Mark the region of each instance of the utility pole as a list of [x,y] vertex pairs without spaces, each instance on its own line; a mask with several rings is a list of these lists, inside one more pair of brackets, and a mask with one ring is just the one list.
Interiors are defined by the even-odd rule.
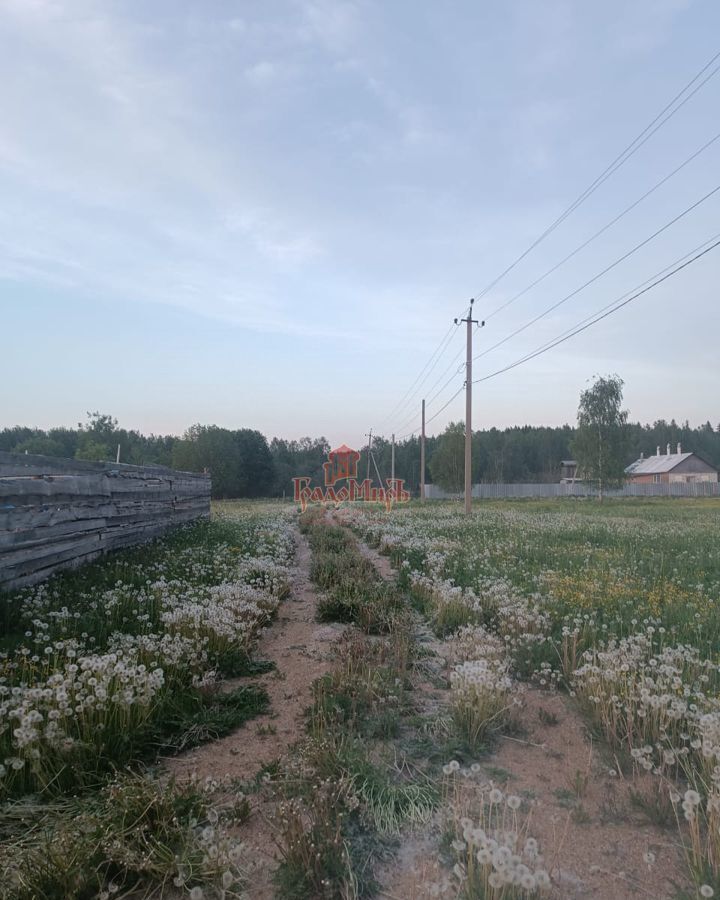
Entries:
[[395,476],[395,435],[393,432],[391,442],[391,482],[394,482]]
[[465,510],[466,515],[471,515],[472,490],[472,344],[473,324],[479,324],[478,320],[472,319],[472,310],[475,299],[471,298],[467,318],[454,320],[456,325],[461,321],[467,324],[466,375],[466,383],[465,448],[464,476]]
[[420,500],[424,503],[425,497],[425,399],[423,399],[421,409],[421,433],[420,456]]
[[366,479],[369,479],[370,475],[370,459],[372,440],[372,429],[370,429],[369,433],[365,435],[368,437],[367,469]]
[[119,465],[120,460],[120,456],[121,446],[119,443],[117,446],[116,463],[118,463]]
[[378,481],[379,486],[382,487],[382,480],[376,460],[374,454],[371,454],[373,464]]

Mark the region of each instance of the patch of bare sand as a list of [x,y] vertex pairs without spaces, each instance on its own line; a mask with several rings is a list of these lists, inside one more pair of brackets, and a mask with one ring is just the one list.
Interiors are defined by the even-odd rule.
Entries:
[[[485,778],[523,798],[531,813],[529,833],[538,839],[553,884],[548,896],[564,900],[587,897],[597,900],[629,900],[636,897],[671,898],[677,896],[679,887],[689,888],[676,829],[655,826],[633,808],[631,791],[642,791],[645,786],[640,779],[625,778],[603,760],[601,751],[590,743],[580,715],[563,696],[530,688],[525,693],[520,722],[527,731],[525,738],[502,738],[495,754],[479,760]],[[430,885],[448,876],[437,857],[442,825],[442,813],[424,833],[410,836],[404,843],[395,866],[389,866],[384,875],[382,896],[389,898],[428,898]],[[477,783],[468,781],[467,787],[460,786],[460,793],[470,809]],[[653,862],[648,864],[645,854],[652,854]]]
[[377,550],[369,546],[355,536],[360,553],[372,562],[378,572],[383,579],[390,581],[395,581],[396,574],[389,559],[385,556],[381,555]]
[[[270,700],[269,713],[254,718],[232,734],[166,761],[166,768],[179,780],[190,776],[252,780],[263,766],[285,756],[305,732],[304,714],[312,699],[312,682],[330,670],[334,644],[344,630],[344,626],[322,625],[315,622],[317,595],[309,577],[311,553],[305,537],[297,530],[295,567],[290,597],[280,605],[278,619],[260,637],[256,656],[276,663],[276,669],[252,681],[266,687]],[[236,832],[245,844],[253,868],[248,896],[256,900],[269,900],[273,897],[272,874],[277,864],[269,804],[263,793],[250,794],[251,816]],[[243,684],[248,679],[234,679],[227,682],[227,689]]]
[[[677,895],[677,886],[685,883],[684,867],[677,834],[674,828],[661,828],[650,823],[633,808],[631,793],[642,790],[647,779],[623,777],[614,762],[603,758],[604,749],[592,745],[580,715],[565,696],[529,689],[525,694],[521,720],[528,733],[526,741],[503,739],[490,763],[509,772],[508,791],[532,797],[532,832],[541,842],[546,862],[553,880],[553,896],[560,898],[590,897],[623,900],[635,897],[671,898]],[[654,862],[646,863],[645,854],[652,854]]]

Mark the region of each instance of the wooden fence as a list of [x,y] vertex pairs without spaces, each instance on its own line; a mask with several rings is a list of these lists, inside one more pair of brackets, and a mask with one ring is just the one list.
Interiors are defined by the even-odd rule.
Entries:
[[36,455],[19,455],[0,451],[0,590],[9,590],[43,580],[57,570],[89,561],[106,551],[141,543],[158,536],[172,526],[210,515],[210,475],[182,472],[159,466],[140,466],[61,459]]
[[[577,482],[573,483],[486,483],[472,485],[472,498],[491,499],[575,497],[584,497],[597,496],[597,489],[590,485]],[[720,482],[675,482],[673,483],[661,483],[627,484],[619,489],[605,491],[606,496],[621,497],[720,497]],[[461,499],[463,495],[448,492],[436,485],[426,484],[425,493],[426,499]]]

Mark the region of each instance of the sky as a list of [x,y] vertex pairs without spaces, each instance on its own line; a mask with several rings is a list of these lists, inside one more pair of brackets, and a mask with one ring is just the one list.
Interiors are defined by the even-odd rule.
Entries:
[[[720,185],[719,139],[615,224],[518,300],[514,298],[720,132],[720,73],[713,77],[661,128],[486,294],[480,296],[652,121],[719,50],[720,6],[712,0],[510,0],[500,3],[363,0],[117,0],[0,0],[0,425],[73,426],[91,409],[113,414],[123,427],[178,435],[193,423],[256,428],[269,437],[325,436],[335,443],[363,444],[366,432],[403,435],[419,427],[420,399],[426,396],[429,434],[464,415],[463,384],[464,326],[450,327],[475,296],[474,317],[487,322],[472,335],[479,355],[574,291]],[[580,393],[597,374],[620,374],[631,419],[718,420],[720,247],[607,319],[526,364],[474,385],[473,427],[574,423]],[[720,232],[720,191],[546,316],[474,361],[473,379],[501,369],[631,290]]]

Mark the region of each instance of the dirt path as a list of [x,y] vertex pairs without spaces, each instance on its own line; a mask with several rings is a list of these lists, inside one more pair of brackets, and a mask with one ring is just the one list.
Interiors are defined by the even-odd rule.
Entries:
[[579,712],[564,695],[531,689],[525,693],[521,722],[528,731],[521,741],[504,738],[489,762],[496,780],[505,780],[508,790],[528,799],[532,812],[531,833],[540,840],[553,883],[552,897],[562,898],[592,897],[601,900],[629,900],[636,897],[676,898],[678,885],[686,886],[676,826],[665,828],[653,825],[633,804],[633,793],[645,790],[651,779],[624,778],[605,748],[592,744]]
[[[538,839],[553,883],[548,896],[563,900],[590,897],[600,900],[629,900],[638,896],[666,900],[677,896],[679,887],[689,888],[675,825],[658,827],[633,805],[633,793],[644,793],[651,780],[625,779],[612,758],[606,758],[606,749],[593,746],[580,714],[566,696],[526,687],[520,717],[522,737],[501,737],[494,754],[478,758],[481,768],[480,781],[490,781],[523,799],[523,808],[531,814],[530,834]],[[441,810],[430,825],[421,831],[403,836],[397,855],[380,874],[382,889],[379,895],[390,900],[413,900],[428,897],[450,875],[441,862],[439,844],[445,819]],[[449,693],[421,679],[416,686],[418,708],[442,711],[449,704]],[[447,645],[422,635],[424,648],[436,656],[438,675],[449,676]],[[388,559],[358,540],[360,551],[372,561],[384,579],[396,577]],[[467,780],[467,792],[477,790],[477,779]],[[454,896],[453,890],[443,896]]]
[[[588,897],[597,900],[628,900],[639,897],[667,900],[678,896],[678,887],[690,889],[674,824],[666,828],[653,825],[633,806],[632,793],[646,786],[636,780],[610,774],[610,767],[589,740],[581,718],[563,696],[531,689],[526,692],[520,721],[526,730],[524,738],[502,738],[494,754],[479,758],[482,781],[492,781],[498,788],[523,798],[523,809],[530,813],[529,833],[538,839],[553,884],[547,896],[561,900],[577,900]],[[448,874],[440,862],[438,847],[444,821],[441,813],[426,831],[403,839],[396,865],[387,866],[381,897],[412,900],[430,897],[429,885],[440,884]],[[476,781],[458,785],[461,798],[472,808]]]
[[[361,540],[353,533],[359,552],[369,560],[375,567],[382,578],[388,581],[395,581],[396,574],[389,559],[381,554],[375,549],[369,546]],[[345,523],[338,517],[337,524],[347,527]]]
[[[296,553],[291,595],[280,607],[278,618],[259,639],[256,656],[274,662],[277,669],[253,680],[266,688],[271,702],[268,713],[255,718],[232,734],[173,759],[167,760],[167,769],[179,779],[196,775],[200,778],[229,778],[251,781],[263,766],[285,756],[305,732],[304,715],[312,700],[312,682],[330,669],[333,645],[345,629],[340,625],[320,625],[315,620],[317,596],[310,579],[310,550],[305,537],[296,529]],[[260,794],[250,794],[251,816],[239,831],[253,866],[249,896],[255,900],[270,900],[273,896],[272,873],[276,865],[268,805]],[[228,688],[242,684],[247,678],[227,681]]]

